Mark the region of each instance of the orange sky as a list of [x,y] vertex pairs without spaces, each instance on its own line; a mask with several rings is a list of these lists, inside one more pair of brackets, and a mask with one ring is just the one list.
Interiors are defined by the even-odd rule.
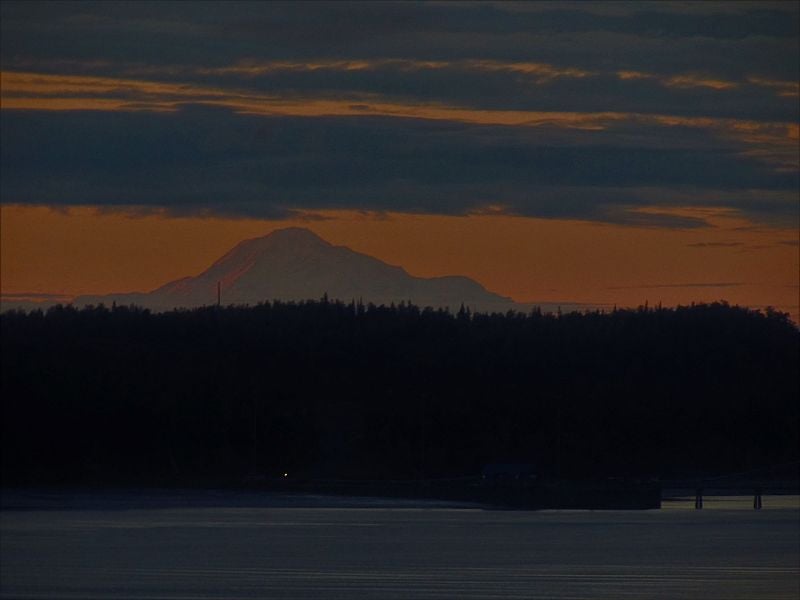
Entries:
[[[284,226],[306,226],[334,244],[345,245],[397,265],[418,276],[461,274],[472,277],[493,291],[523,301],[601,303],[636,306],[645,302],[671,304],[719,300],[755,307],[772,305],[790,313],[798,323],[798,260],[797,231],[757,227],[724,211],[701,211],[714,227],[697,229],[666,229],[491,215],[460,217],[395,214],[381,215],[328,211],[324,220],[269,221],[248,219],[184,218],[104,212],[84,207],[59,212],[45,207],[6,206],[1,207],[1,252],[2,294],[31,293],[58,293],[67,295],[148,290],[180,277],[197,274],[242,239],[259,236]],[[701,216],[698,210],[686,210],[682,214]]]

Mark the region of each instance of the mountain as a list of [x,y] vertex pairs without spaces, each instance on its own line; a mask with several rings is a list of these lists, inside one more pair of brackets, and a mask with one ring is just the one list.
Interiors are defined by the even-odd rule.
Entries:
[[217,303],[217,284],[220,283],[222,304],[253,304],[272,300],[295,301],[319,299],[324,295],[347,302],[360,299],[377,305],[411,301],[418,306],[446,307],[456,311],[463,304],[476,312],[506,311],[517,307],[511,299],[494,294],[472,279],[461,276],[422,278],[411,276],[403,268],[391,265],[343,246],[334,246],[307,229],[289,228],[275,231],[263,237],[242,241],[198,276],[176,280],[148,293],[116,294],[101,296],[80,296],[73,301],[76,305],[99,304],[134,304],[157,310],[167,310],[178,307],[190,308]]

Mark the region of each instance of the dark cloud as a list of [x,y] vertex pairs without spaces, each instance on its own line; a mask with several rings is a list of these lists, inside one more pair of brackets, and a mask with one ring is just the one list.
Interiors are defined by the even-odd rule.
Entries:
[[[3,111],[2,202],[57,205],[144,206],[162,207],[179,214],[207,212],[279,218],[294,211],[343,208],[446,214],[467,214],[495,206],[510,214],[684,227],[703,225],[703,220],[670,214],[670,208],[689,205],[702,206],[733,205],[756,219],[794,218],[796,173],[778,173],[732,151],[614,145],[612,136],[605,145],[583,144],[575,131],[570,145],[540,144],[531,128],[484,126],[446,121],[370,117],[298,118],[239,115],[223,109],[191,105],[177,114],[137,113]],[[582,132],[587,139],[598,132]],[[766,203],[753,189],[770,199]],[[650,135],[659,138],[658,127]]]
[[693,282],[691,283],[672,283],[654,284],[630,286],[619,286],[605,288],[611,290],[636,289],[674,288],[719,288],[740,287],[748,284],[741,282]]
[[741,242],[699,242],[697,243],[693,243],[687,244],[687,247],[700,248],[728,248],[739,247],[745,245]]
[[682,3],[618,3],[615,11],[595,10],[603,3],[571,3],[543,3],[522,9],[510,3],[446,2],[413,3],[409,2],[330,2],[326,0],[298,4],[294,2],[255,3],[251,2],[119,2],[6,2],[2,16],[32,25],[65,24],[77,29],[89,29],[98,25],[117,32],[207,34],[215,32],[221,35],[266,34],[279,35],[294,43],[289,35],[298,31],[316,32],[328,40],[373,38],[413,32],[459,33],[476,32],[507,34],[516,32],[581,33],[596,31],[640,34],[648,37],[741,39],[749,37],[796,37],[798,8],[788,3],[739,3],[741,10],[729,11],[723,2],[701,14]]
[[52,300],[67,299],[71,297],[71,296],[63,294],[58,294],[35,292],[2,292],[0,295],[0,299],[5,300],[31,299],[42,300]]
[[539,60],[573,66],[654,70],[670,73],[692,70],[731,74],[753,72],[794,80],[798,71],[797,46],[799,10],[794,2],[762,8],[753,5],[734,12],[721,9],[702,14],[664,3],[633,3],[609,15],[577,4],[565,10],[557,5],[543,5],[541,10],[521,11],[508,6],[471,3],[355,3],[151,2],[28,3],[4,2],[2,12],[2,54],[4,62],[22,57],[124,60],[153,64],[227,65],[239,59],[358,58],[421,58],[426,59],[489,58],[513,60]]

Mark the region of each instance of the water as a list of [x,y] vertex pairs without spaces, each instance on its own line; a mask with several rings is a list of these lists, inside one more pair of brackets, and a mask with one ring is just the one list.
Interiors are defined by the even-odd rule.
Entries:
[[656,511],[495,511],[433,503],[333,499],[310,496],[269,496],[225,494],[68,496],[31,495],[4,500],[5,507],[27,505],[29,509],[0,511],[0,598],[47,599],[105,598],[164,600],[280,598],[560,598],[681,598],[685,599],[800,598],[800,497],[764,497],[764,511],[752,511],[752,498],[706,499],[706,510],[693,511],[693,498],[679,499]]

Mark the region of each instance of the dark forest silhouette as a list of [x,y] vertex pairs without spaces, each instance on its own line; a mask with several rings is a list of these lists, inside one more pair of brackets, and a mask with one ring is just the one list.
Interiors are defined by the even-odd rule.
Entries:
[[477,474],[487,462],[533,463],[544,477],[679,476],[742,470],[798,459],[798,329],[782,313],[750,311],[720,303],[672,309],[646,309],[580,314],[458,314],[406,305],[379,307],[323,300],[300,303],[267,303],[254,307],[205,308],[156,314],[134,307],[53,308],[45,312],[2,314],[2,471],[3,485],[131,483],[237,483],[253,472],[277,477],[286,471],[293,478],[357,478],[396,479]]

